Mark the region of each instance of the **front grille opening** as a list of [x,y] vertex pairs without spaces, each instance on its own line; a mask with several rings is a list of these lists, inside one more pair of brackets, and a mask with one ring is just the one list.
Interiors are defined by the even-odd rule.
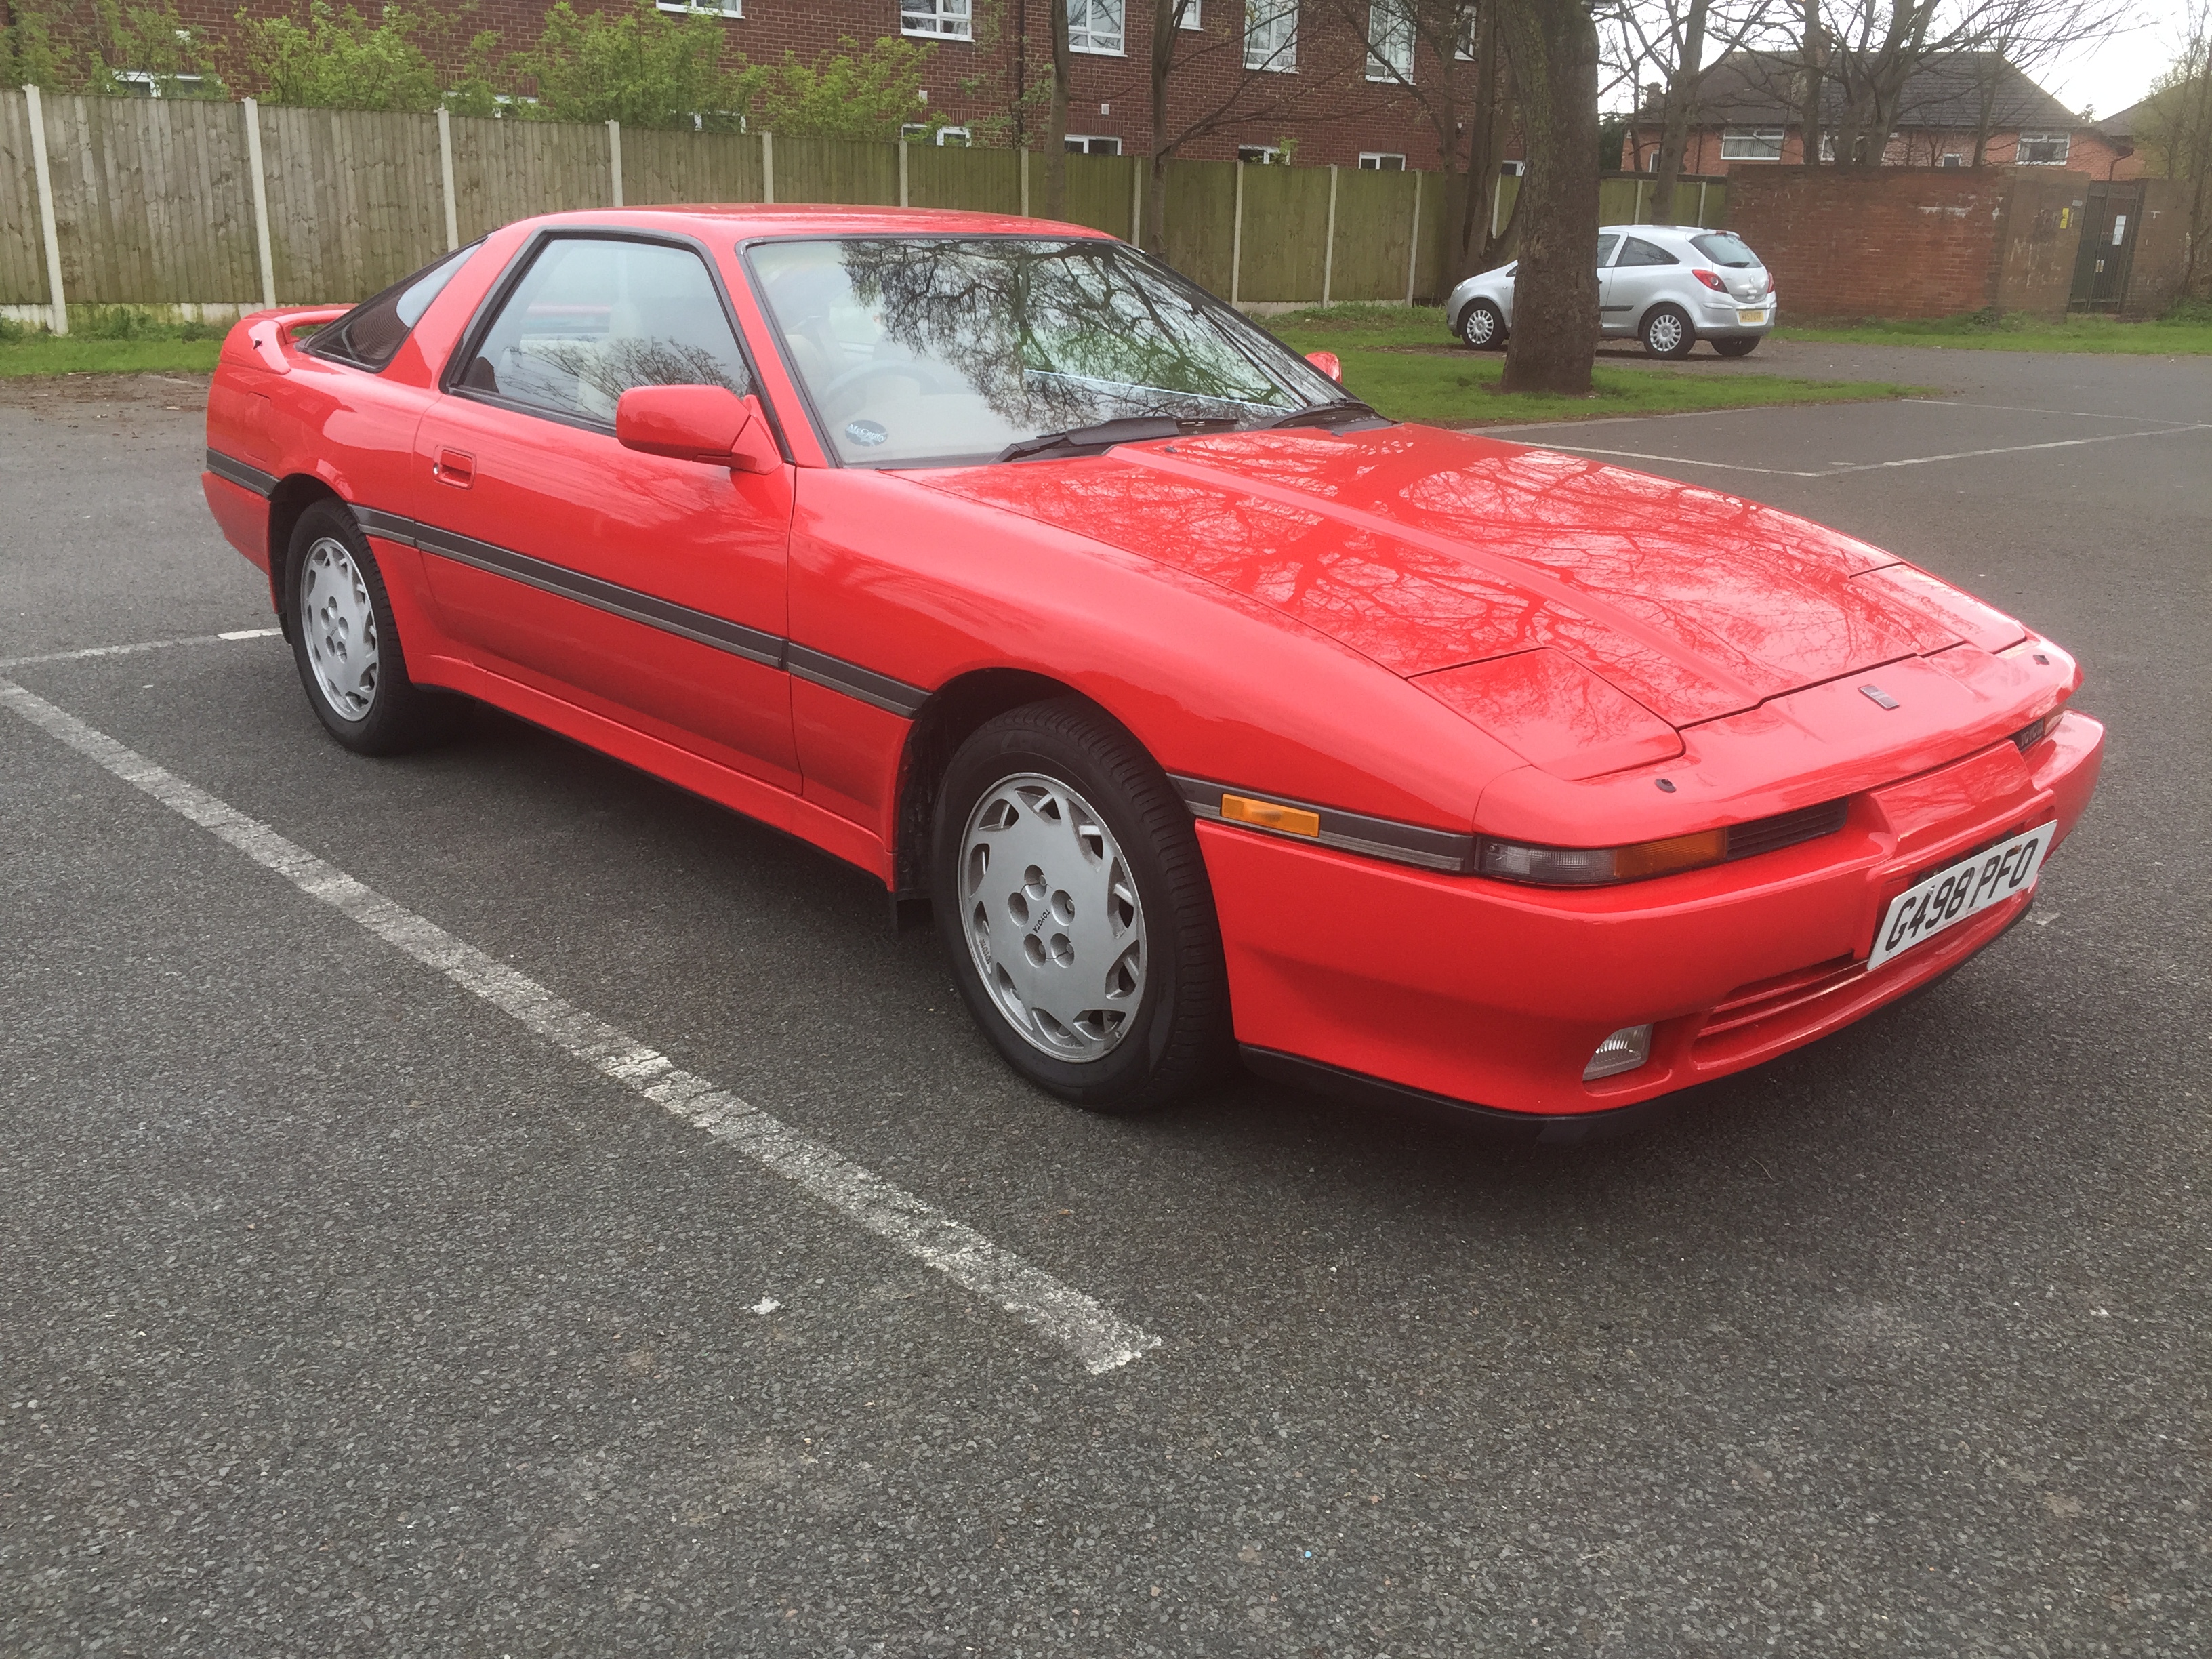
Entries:
[[1844,828],[1848,811],[1848,799],[1839,799],[1729,827],[1726,858],[1731,861],[1776,850],[1833,833]]

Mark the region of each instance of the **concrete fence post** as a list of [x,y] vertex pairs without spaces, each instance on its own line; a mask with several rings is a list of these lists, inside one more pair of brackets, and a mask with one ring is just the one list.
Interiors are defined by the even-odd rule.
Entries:
[[609,139],[611,191],[611,206],[618,208],[624,206],[624,193],[621,128],[618,120],[610,119],[606,123]]
[[1026,217],[1030,216],[1030,150],[1024,145],[1019,151],[1018,175],[1019,189],[1019,210],[1022,216]]
[[264,309],[274,309],[277,303],[264,163],[257,100],[247,97],[240,101],[247,143],[247,157],[252,182],[252,198],[255,223],[257,250]]
[[1149,156],[1134,157],[1133,185],[1132,233],[1130,240],[1133,246],[1141,247],[1143,243],[1146,177],[1149,168]]
[[1417,170],[1413,175],[1415,179],[1409,247],[1407,303],[1410,308],[1414,302],[1419,259],[1423,184],[1424,175]]
[[902,135],[897,143],[898,204],[902,210],[910,206],[909,177],[909,143]]
[[1333,272],[1340,168],[1334,163],[1329,167],[1329,190],[1324,260],[1324,273],[1321,305],[1326,308],[1332,301]]
[[762,135],[763,202],[766,204],[774,204],[775,201],[773,133],[765,131]]
[[1502,169],[1493,183],[1493,198],[1490,236],[1494,242],[1500,234],[1499,221],[1502,210],[1502,192],[1504,174]]
[[37,86],[26,84],[22,88],[27,97],[36,189],[49,285],[50,328],[56,336],[66,336],[69,327],[52,177],[44,124],[41,93]]
[[449,252],[456,250],[461,246],[459,233],[450,112],[441,106],[436,112],[439,143],[445,231]]
[[1700,179],[1698,195],[1698,204],[1697,212],[1697,222],[1701,228],[1705,227],[1707,194],[1707,182]]
[[1236,162],[1230,300],[1232,306],[1239,303],[1241,297],[1241,255],[1243,215],[1245,162],[1241,160]]

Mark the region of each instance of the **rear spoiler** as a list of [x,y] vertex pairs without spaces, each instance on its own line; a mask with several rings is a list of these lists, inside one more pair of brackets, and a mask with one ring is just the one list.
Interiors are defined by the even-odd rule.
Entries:
[[288,349],[297,330],[325,325],[347,314],[353,307],[346,305],[285,308],[256,313],[243,324],[248,341],[266,367],[276,374],[289,374]]

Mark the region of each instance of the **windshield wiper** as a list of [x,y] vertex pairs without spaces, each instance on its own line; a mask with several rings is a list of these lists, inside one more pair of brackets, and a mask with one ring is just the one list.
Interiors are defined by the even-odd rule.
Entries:
[[1378,412],[1362,400],[1346,398],[1297,410],[1261,423],[1250,430],[1277,429],[1310,424],[1331,424],[1337,419],[1352,417],[1382,419]]
[[1108,448],[1117,444],[1176,437],[1194,432],[1224,428],[1239,424],[1236,417],[1206,417],[1182,419],[1166,417],[1121,417],[1098,423],[1040,435],[1011,444],[994,457],[994,462],[1006,462],[1054,452]]

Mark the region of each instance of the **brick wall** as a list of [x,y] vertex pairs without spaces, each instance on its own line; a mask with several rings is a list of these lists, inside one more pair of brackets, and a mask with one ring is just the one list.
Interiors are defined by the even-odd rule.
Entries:
[[[2097,179],[2130,180],[2142,176],[2143,158],[2131,152],[2124,156],[2112,140],[2091,129],[2077,128],[2071,132],[2067,162],[2062,167],[2031,166],[2026,172],[2071,173]],[[1702,127],[1688,133],[1684,170],[1723,175],[1801,166],[1803,145],[1796,128],[1786,131],[1780,161],[1729,161],[1722,156],[1723,130]],[[1945,155],[1955,155],[1970,162],[1972,154],[1972,132],[1954,129],[1909,129],[1895,133],[1884,149],[1884,167],[1935,167]],[[1647,167],[1660,142],[1656,129],[1639,127],[1623,136],[1623,167],[1632,170]],[[1985,167],[2012,167],[2017,153],[2018,132],[2008,131],[1991,134],[1984,149]]]
[[[1191,159],[1235,159],[1239,145],[1276,145],[1292,139],[1299,164],[1356,166],[1363,151],[1405,155],[1407,167],[1433,170],[1442,164],[1437,135],[1417,100],[1394,82],[1366,80],[1365,5],[1348,0],[1304,0],[1295,73],[1248,73],[1243,66],[1243,0],[1201,0],[1200,28],[1181,31],[1170,122],[1185,127],[1203,112],[1227,105],[1235,118],[1181,149]],[[975,0],[974,40],[937,40],[926,82],[929,110],[959,124],[994,122],[988,142],[1037,143],[1045,118],[1041,94],[1050,81],[1048,0]],[[848,39],[865,43],[900,33],[900,0],[743,0],[744,15],[720,19],[728,61],[774,62],[788,52],[811,62]],[[1152,141],[1149,87],[1152,6],[1130,0],[1123,55],[1074,54],[1068,131],[1121,140],[1124,153],[1146,153]],[[481,0],[464,16],[447,0],[415,0],[416,9],[455,20],[441,40],[424,42],[451,71],[471,33],[488,28],[500,36],[501,56],[536,43],[550,0]],[[233,34],[240,0],[177,0],[179,19],[204,39],[221,42]],[[1422,83],[1449,74],[1465,89],[1472,84],[1472,64],[1439,61],[1419,48],[1413,77]],[[248,15],[305,15],[305,0],[244,0]],[[63,0],[64,27],[88,33],[93,0]],[[622,9],[626,0],[571,0],[580,11]],[[234,94],[253,94],[250,79],[227,65]],[[1016,116],[1017,93],[1027,85],[1039,101]]]
[[1800,168],[1736,169],[1729,177],[1729,226],[1753,246],[1776,276],[1780,307],[1795,317],[1930,318],[1978,309],[1996,302],[2007,203],[2017,171],[1883,168],[1869,171]]

